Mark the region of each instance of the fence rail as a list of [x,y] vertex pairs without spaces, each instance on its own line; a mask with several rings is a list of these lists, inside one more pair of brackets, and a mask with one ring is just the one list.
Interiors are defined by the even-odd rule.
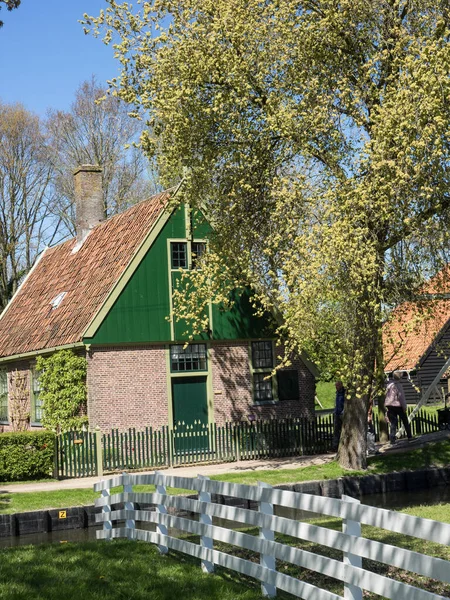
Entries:
[[[450,545],[450,525],[430,520],[363,505],[353,498],[344,495],[341,500],[275,489],[265,484],[252,486],[213,481],[205,477],[191,478],[171,476],[156,473],[151,475],[122,475],[96,484],[93,489],[103,495],[96,502],[96,506],[102,507],[102,513],[97,515],[97,521],[103,523],[103,530],[96,533],[99,539],[122,537],[155,543],[163,554],[172,549],[200,558],[204,572],[212,572],[216,564],[260,580],[263,594],[272,598],[279,588],[301,598],[311,597],[329,600],[337,600],[342,597],[276,570],[276,561],[280,560],[344,581],[344,598],[361,599],[363,590],[398,600],[438,600],[444,597],[362,568],[362,557],[450,584],[450,562],[374,540],[361,537],[361,523],[445,545]],[[274,506],[304,510],[343,519],[343,532],[279,516],[274,516]],[[275,541],[276,532],[343,552],[343,561],[316,554],[305,549]],[[214,493],[258,502],[259,511],[217,504],[211,501]],[[225,543],[260,555],[260,565],[214,548],[214,542]],[[212,524],[212,517],[235,521],[245,526],[259,528],[259,537]],[[195,491],[199,494],[199,500],[166,494],[167,486]],[[200,545],[184,539],[178,539],[169,534],[171,528],[200,536]],[[132,493],[133,485],[156,485],[157,493]],[[169,509],[174,509],[198,513],[198,520],[167,513]],[[135,509],[135,503],[156,504],[156,511]],[[157,530],[139,529],[136,522],[153,523]],[[124,492],[110,495],[110,488],[124,485]],[[119,503],[124,503],[124,509],[113,509]],[[117,526],[117,521],[125,521],[125,526]]]
[[[124,431],[113,430],[109,433],[91,432],[68,432],[58,436],[56,458],[58,477],[86,477],[109,471],[165,467],[210,462],[222,462],[319,454],[333,449],[333,434],[334,430],[333,415],[328,414],[309,419],[304,418],[217,424],[193,424],[177,423],[171,430],[167,425],[157,430],[147,426],[144,430],[131,429]],[[412,422],[413,435],[439,430],[438,418],[421,411]],[[376,416],[374,422],[376,440],[379,440],[379,422]]]

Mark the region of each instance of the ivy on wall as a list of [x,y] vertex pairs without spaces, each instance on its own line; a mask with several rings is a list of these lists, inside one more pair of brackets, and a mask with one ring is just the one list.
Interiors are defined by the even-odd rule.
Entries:
[[85,357],[79,356],[70,350],[61,350],[46,358],[38,357],[36,364],[36,371],[38,375],[40,387],[40,398],[42,402],[43,411],[42,424],[48,429],[58,433],[73,428],[78,429],[89,422],[86,415],[86,400],[87,396],[86,381],[87,362]]

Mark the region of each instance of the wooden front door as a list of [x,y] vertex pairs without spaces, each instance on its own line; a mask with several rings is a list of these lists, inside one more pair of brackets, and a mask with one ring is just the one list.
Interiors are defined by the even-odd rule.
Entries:
[[209,445],[208,440],[208,415],[207,392],[206,376],[192,376],[187,377],[172,378],[173,423],[175,447],[175,452],[188,452],[203,451],[207,449]]

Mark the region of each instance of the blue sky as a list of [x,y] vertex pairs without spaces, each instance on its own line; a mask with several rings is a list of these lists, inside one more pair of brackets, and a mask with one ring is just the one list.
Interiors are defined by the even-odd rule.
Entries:
[[44,117],[47,108],[67,110],[73,100],[74,93],[79,84],[93,75],[97,76],[99,82],[104,82],[118,73],[118,62],[114,60],[112,48],[104,45],[100,40],[84,34],[82,26],[78,22],[84,13],[96,16],[106,5],[105,0],[23,0],[18,9],[8,13],[3,7],[0,15],[5,24],[0,30],[0,99],[6,103],[20,102],[30,110]]

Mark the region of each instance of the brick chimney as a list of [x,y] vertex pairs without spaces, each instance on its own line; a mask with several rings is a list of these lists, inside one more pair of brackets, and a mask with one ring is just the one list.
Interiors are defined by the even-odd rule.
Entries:
[[104,211],[102,183],[102,168],[97,165],[82,165],[74,171],[74,181],[76,208],[76,225],[77,245],[81,245],[84,240],[92,229],[105,218]]

